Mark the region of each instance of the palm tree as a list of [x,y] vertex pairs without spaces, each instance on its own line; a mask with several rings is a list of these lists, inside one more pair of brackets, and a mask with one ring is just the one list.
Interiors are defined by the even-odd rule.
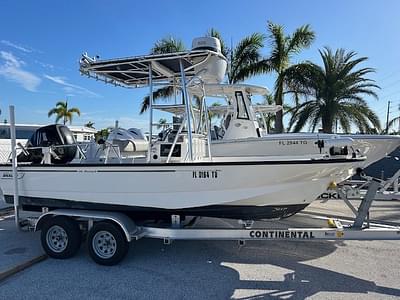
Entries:
[[[309,47],[315,38],[315,34],[311,29],[309,25],[304,25],[295,30],[295,32],[291,35],[285,35],[284,28],[282,25],[275,24],[269,21],[268,26],[269,35],[268,38],[272,47],[271,56],[262,63],[264,64],[261,68],[265,71],[274,71],[277,75],[274,88],[274,101],[276,105],[284,105],[285,84],[285,80],[287,76],[287,70],[291,65],[291,60],[293,55],[297,54],[302,50]],[[275,124],[277,133],[283,132],[283,112],[279,111],[276,115],[276,119]]]
[[261,52],[260,52],[264,45],[265,35],[258,33],[254,33],[240,40],[236,46],[231,49],[227,46],[220,33],[214,28],[212,28],[208,31],[207,36],[218,38],[221,43],[221,51],[228,61],[228,66],[227,75],[229,84],[232,84],[244,81],[248,78],[264,72],[265,70],[262,58]]
[[94,129],[94,125],[95,123],[91,121],[90,121],[85,124],[84,125],[85,127],[92,128]]
[[323,63],[322,67],[313,63],[309,62],[293,66],[287,70],[287,75],[286,82],[289,87],[306,96],[306,101],[298,106],[296,108],[290,121],[290,125],[294,125],[294,131],[298,133],[308,122],[313,132],[321,122],[323,132],[328,133],[332,133],[337,121],[345,133],[350,132],[352,122],[362,133],[373,132],[373,126],[380,131],[380,124],[378,116],[369,108],[362,96],[371,96],[377,98],[377,95],[374,89],[379,88],[373,81],[364,76],[375,71],[367,67],[355,70],[355,67],[367,60],[367,57],[355,58],[356,52],[347,52],[343,49],[339,49],[334,52],[328,48],[324,48],[320,53]]
[[[265,130],[269,133],[276,132],[275,126],[276,118],[276,113],[263,113],[263,115],[265,122],[266,127]],[[274,104],[274,97],[273,95],[269,93],[264,96],[264,102],[261,104],[266,104],[270,105]],[[283,104],[283,117],[287,114],[292,114],[294,107],[291,106],[287,104]],[[258,120],[259,124],[263,124],[264,123],[262,119],[260,117]]]
[[[151,54],[163,54],[168,53],[185,51],[186,49],[182,40],[170,36],[157,41],[151,51]],[[153,92],[153,100],[162,99],[166,99],[171,97],[174,93],[174,88],[171,86],[167,86],[158,89]],[[141,105],[140,114],[143,114],[149,108],[150,97],[146,96],[143,100]]]
[[69,109],[68,110],[68,105],[67,101],[60,101],[56,103],[56,107],[55,107],[48,112],[48,117],[50,117],[54,114],[56,115],[56,119],[55,121],[57,124],[60,119],[63,119],[63,123],[64,125],[68,122],[72,123],[73,115],[74,114],[78,114],[76,115],[80,116],[80,111],[79,109],[74,107]]
[[[260,52],[263,46],[264,39],[265,39],[264,35],[258,33],[254,33],[242,39],[233,49],[229,49],[219,33],[216,29],[212,28],[205,34],[208,36],[215,37],[219,39],[221,43],[221,52],[228,60],[228,70],[227,75],[229,83],[237,83],[257,74],[261,73],[265,71],[262,61],[262,57]],[[158,54],[183,51],[186,49],[182,41],[173,37],[170,37],[158,40],[152,50],[152,54]],[[174,93],[174,88],[171,86],[167,86],[159,89],[153,92],[153,99],[170,98]],[[149,96],[146,96],[143,101],[140,112],[142,114],[148,109],[149,101]]]

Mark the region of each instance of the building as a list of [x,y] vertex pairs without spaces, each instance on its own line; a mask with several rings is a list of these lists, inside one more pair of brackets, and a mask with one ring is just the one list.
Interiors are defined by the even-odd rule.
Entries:
[[79,142],[88,142],[95,138],[95,133],[98,131],[93,128],[91,128],[83,126],[75,126],[71,125],[67,127],[70,129],[74,136],[76,141]]

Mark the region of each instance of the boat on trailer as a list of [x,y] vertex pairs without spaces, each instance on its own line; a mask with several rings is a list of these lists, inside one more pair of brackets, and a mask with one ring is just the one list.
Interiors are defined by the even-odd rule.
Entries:
[[[0,189],[6,200],[14,202],[16,225],[20,227],[19,208],[30,210],[41,209],[43,213],[37,218],[28,219],[26,224],[36,230],[41,230],[41,243],[48,256],[67,259],[77,253],[82,240],[82,231],[87,231],[89,255],[99,264],[110,265],[120,262],[128,250],[128,242],[145,237],[163,238],[168,243],[170,239],[284,239],[343,239],[343,229],[293,229],[264,231],[260,229],[251,229],[253,219],[285,217],[300,210],[317,197],[332,182],[352,175],[354,162],[362,162],[365,158],[354,153],[329,157],[322,153],[298,156],[276,156],[212,157],[210,136],[192,129],[194,116],[187,89],[194,81],[220,81],[225,71],[226,61],[217,47],[210,50],[209,43],[199,40],[195,49],[187,52],[98,61],[84,55],[81,61],[81,73],[109,83],[131,87],[150,86],[150,137],[152,137],[153,115],[153,84],[180,84],[183,98],[180,107],[185,109],[184,118],[172,142],[164,139],[155,140],[151,139],[146,156],[134,158],[130,163],[88,163],[83,159],[80,163],[73,159],[80,149],[67,127],[56,125],[39,129],[31,139],[31,146],[20,150],[26,161],[18,164],[13,107],[10,111],[12,142],[12,164],[0,164]],[[188,215],[238,218],[243,219],[244,229],[189,229],[173,228],[182,224],[181,218]],[[140,215],[149,221],[166,215],[171,219],[172,228],[162,227],[159,222],[147,223],[140,222]],[[384,232],[382,238],[398,238],[400,230],[393,228]],[[362,237],[378,237],[379,231],[363,231]],[[362,226],[368,204],[356,224]],[[346,231],[350,238],[357,238],[353,230]],[[203,102],[202,108],[206,114],[207,109]],[[211,43],[218,44],[216,39],[211,39]],[[375,183],[371,188],[379,189]]]
[[[175,214],[250,219],[279,218],[289,216],[301,210],[318,197],[333,181],[343,180],[354,174],[353,164],[365,160],[354,153],[328,158],[323,154],[303,156],[277,156],[211,157],[208,130],[201,132],[194,129],[192,106],[187,91],[189,86],[206,82],[220,82],[225,75],[226,61],[218,48],[202,47],[201,39],[192,51],[168,54],[143,56],[99,61],[83,55],[80,65],[81,73],[109,83],[130,87],[149,86],[152,99],[154,86],[180,83],[183,102],[176,105],[185,111],[181,125],[173,140],[152,140],[145,157],[138,157],[129,163],[86,163],[84,159],[81,163],[66,162],[57,147],[71,147],[55,140],[52,144],[48,137],[59,135],[59,141],[74,141],[65,126],[48,127],[37,134],[33,139],[36,148],[55,148],[48,152],[52,159],[44,157],[40,164],[35,160],[20,165],[18,182],[21,205],[26,209],[57,208],[71,208],[122,211],[130,213],[134,218],[157,219]],[[11,202],[13,191],[11,165],[0,165],[0,186],[6,201]],[[150,137],[152,136],[153,110],[157,107],[150,99]],[[217,45],[216,39],[210,39]]]

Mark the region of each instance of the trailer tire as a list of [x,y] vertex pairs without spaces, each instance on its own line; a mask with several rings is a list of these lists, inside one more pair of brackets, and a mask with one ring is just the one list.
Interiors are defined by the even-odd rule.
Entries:
[[99,222],[94,224],[92,228],[89,232],[87,241],[89,254],[94,261],[99,264],[109,266],[117,264],[125,257],[127,253],[129,248],[129,244],[127,240],[120,227],[113,223],[107,222]]
[[81,243],[81,231],[77,222],[69,217],[61,216],[57,216],[48,219],[43,225],[41,231],[41,243],[43,248],[47,255],[53,258],[60,259],[64,259],[69,258],[75,255],[78,251],[80,247]]

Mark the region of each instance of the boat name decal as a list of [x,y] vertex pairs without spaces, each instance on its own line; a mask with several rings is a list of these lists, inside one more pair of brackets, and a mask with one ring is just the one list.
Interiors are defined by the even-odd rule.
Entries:
[[[1,177],[1,179],[12,179],[13,177],[13,173],[11,172],[4,172]],[[19,171],[18,176],[17,178],[19,179],[23,178],[25,173],[20,172]]]
[[307,145],[307,141],[305,140],[279,140],[278,145],[284,146],[297,145]]
[[315,238],[312,231],[295,231],[275,230],[251,230],[249,233],[250,238],[261,239],[311,239]]
[[2,178],[13,178],[13,174],[11,173],[3,173]]
[[218,174],[219,170],[203,170],[199,171],[192,171],[192,177],[198,179],[207,179],[211,178],[214,179],[218,178]]

